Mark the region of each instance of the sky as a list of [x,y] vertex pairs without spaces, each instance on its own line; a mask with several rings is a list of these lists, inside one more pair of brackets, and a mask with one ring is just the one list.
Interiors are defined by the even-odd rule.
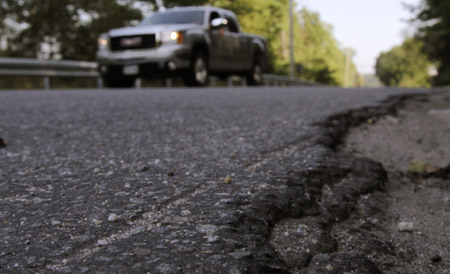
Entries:
[[319,13],[322,21],[333,25],[333,35],[339,42],[341,48],[351,48],[355,50],[357,54],[352,58],[359,72],[363,74],[374,74],[374,68],[376,60],[380,53],[388,51],[393,47],[401,44],[406,36],[414,32],[414,27],[406,21],[412,18],[413,14],[402,6],[402,3],[410,4],[417,6],[422,0],[296,0],[299,8],[305,7],[311,11],[315,11]]

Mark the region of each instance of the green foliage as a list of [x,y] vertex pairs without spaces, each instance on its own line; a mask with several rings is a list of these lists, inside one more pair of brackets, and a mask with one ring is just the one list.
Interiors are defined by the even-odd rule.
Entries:
[[[345,77],[346,57],[343,50],[339,48],[338,43],[332,33],[332,27],[321,20],[319,14],[303,8],[299,13],[295,14],[294,19],[296,23],[294,26],[294,56],[296,64],[301,64],[302,68],[301,72],[297,72],[296,76],[306,80],[310,80],[331,85],[342,85],[346,84]],[[288,14],[286,8],[281,10],[285,16],[281,18],[277,31],[272,37],[268,36],[272,47],[275,58],[274,63],[274,72],[278,74],[289,74],[289,27]],[[349,86],[353,86],[357,84],[358,77],[355,65],[350,61],[348,67],[347,82]]]
[[140,20],[142,16],[141,12],[131,7],[132,1],[122,1],[98,0],[94,1],[84,0],[31,0],[11,1],[7,0],[1,5],[7,16],[1,21],[4,26],[6,18],[17,25],[14,35],[7,36],[8,47],[5,54],[10,57],[27,57],[31,58],[42,57],[51,59],[58,58],[63,58],[79,60],[94,60],[96,48],[96,40],[99,34],[113,27],[123,26],[134,20]]
[[[105,0],[88,1],[88,0],[83,8],[83,11],[88,13],[89,19],[87,22],[77,22],[77,25],[72,32],[64,34],[64,37],[61,41],[61,54],[63,59],[67,59],[84,60],[82,59],[94,60],[97,47],[96,41],[100,34],[105,32],[113,28],[117,28],[130,25],[130,24],[139,22],[142,18],[142,12],[132,7],[131,6],[132,1],[121,1],[122,5],[115,1]],[[108,5],[108,9],[104,7]],[[83,40],[83,44],[79,42]]]
[[326,63],[324,59],[314,59],[316,60],[311,60],[309,64],[310,66],[303,69],[302,76],[305,79],[312,80],[321,83],[326,83],[326,84],[335,86],[339,84],[338,83],[334,76],[335,71],[330,70],[330,66]]
[[415,87],[429,87],[430,83],[429,70],[432,65],[425,54],[422,52],[423,48],[423,43],[416,39],[408,39],[400,46],[396,47],[385,53],[380,54],[376,63],[376,73],[382,83],[388,86]]
[[419,29],[419,36],[424,43],[424,50],[432,60],[438,62],[438,75],[435,80],[436,85],[450,85],[450,1],[436,0],[423,0],[424,5],[417,17],[417,19],[423,22],[424,26]]
[[[332,26],[322,21],[318,13],[312,12],[304,9],[299,12],[299,34],[296,39],[296,62],[301,62],[306,69],[306,74],[302,76],[308,79],[332,85],[344,85],[346,81],[344,80],[345,75],[346,57],[343,51],[339,48],[338,43],[332,34]],[[349,71],[348,76],[357,74],[355,66],[351,62],[348,69]],[[349,81],[353,83],[354,81]]]

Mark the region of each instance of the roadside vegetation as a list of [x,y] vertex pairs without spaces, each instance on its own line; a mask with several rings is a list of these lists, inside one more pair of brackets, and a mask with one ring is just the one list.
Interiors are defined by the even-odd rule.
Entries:
[[402,45],[393,48],[387,52],[381,53],[377,60],[376,69],[376,73],[380,80],[387,86],[417,87],[440,86],[450,85],[450,1],[432,0],[423,0],[418,7],[408,7],[414,15],[413,21],[419,25],[414,37],[407,38]]
[[424,49],[423,42],[417,39],[412,38],[408,39],[400,46],[395,47],[389,51],[384,53],[381,53],[377,60],[375,69],[378,77],[383,84],[387,86],[416,87],[429,87],[431,84],[431,76],[434,65],[423,51]]
[[[21,57],[47,59],[62,59],[94,61],[99,34],[113,28],[137,24],[149,11],[158,9],[163,3],[164,7],[198,5],[211,5],[232,10],[238,15],[244,32],[258,34],[267,38],[270,50],[269,65],[269,73],[289,75],[289,0],[283,0],[151,0],[144,1],[130,0],[98,0],[94,1],[84,0],[3,0],[0,6],[0,40],[0,57]],[[297,11],[294,15],[294,53],[296,66],[295,73],[298,78],[339,86],[359,86],[360,78],[351,58],[353,51],[341,48],[332,33],[332,26],[322,21],[318,13],[304,9]]]

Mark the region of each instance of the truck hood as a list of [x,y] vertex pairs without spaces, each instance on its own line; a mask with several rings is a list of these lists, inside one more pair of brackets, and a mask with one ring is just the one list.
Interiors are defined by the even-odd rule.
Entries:
[[126,36],[135,35],[161,33],[175,31],[184,31],[190,29],[197,28],[201,28],[201,26],[196,24],[171,24],[169,25],[163,25],[143,26],[127,27],[110,30],[108,33],[109,37]]

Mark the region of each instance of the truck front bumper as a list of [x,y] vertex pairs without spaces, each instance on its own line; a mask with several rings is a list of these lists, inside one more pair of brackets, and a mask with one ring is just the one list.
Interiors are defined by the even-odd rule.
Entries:
[[117,51],[113,52],[109,50],[101,50],[97,52],[97,59],[99,72],[104,77],[133,77],[154,78],[163,75],[172,75],[190,67],[190,47],[183,45],[165,45],[157,48],[136,50]]

